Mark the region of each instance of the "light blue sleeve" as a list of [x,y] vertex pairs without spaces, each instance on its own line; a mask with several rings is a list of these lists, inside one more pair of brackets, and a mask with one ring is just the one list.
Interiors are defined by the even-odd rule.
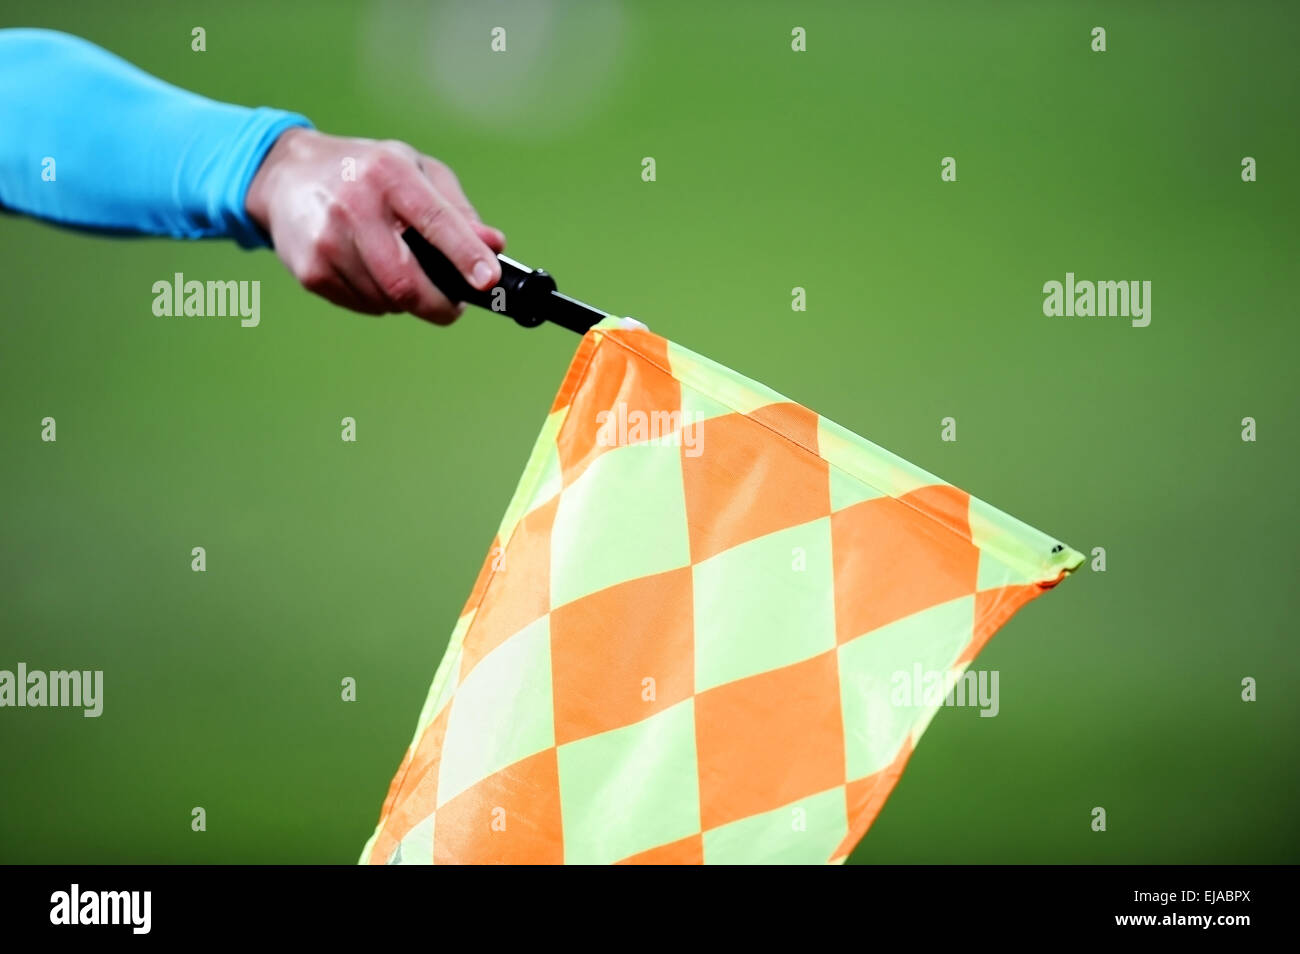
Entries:
[[53,31],[33,29],[0,29],[0,207],[72,227],[189,238],[228,237],[247,248],[269,244],[245,210],[245,194],[264,156],[283,130],[312,124],[303,116],[278,110],[219,103],[169,85],[85,40]]

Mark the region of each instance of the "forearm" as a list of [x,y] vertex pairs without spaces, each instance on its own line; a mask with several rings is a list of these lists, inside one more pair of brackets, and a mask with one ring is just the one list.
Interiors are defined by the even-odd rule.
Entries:
[[182,237],[231,237],[246,247],[267,243],[245,208],[245,194],[264,156],[285,128],[311,125],[304,117],[283,111],[219,103],[169,85],[84,40],[49,30],[0,30],[0,206],[71,226]]

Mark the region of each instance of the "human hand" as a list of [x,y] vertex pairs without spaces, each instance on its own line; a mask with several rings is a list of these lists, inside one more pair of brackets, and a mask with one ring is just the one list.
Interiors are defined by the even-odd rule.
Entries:
[[482,223],[449,167],[402,142],[336,137],[301,127],[284,131],[268,153],[250,185],[245,202],[249,215],[272,239],[276,253],[304,287],[338,305],[367,314],[409,312],[436,324],[449,324],[464,311],[464,303],[452,303],[426,278],[400,234],[409,226],[415,228],[456,266],[471,286],[484,291],[501,279],[496,253],[505,247],[505,234]]

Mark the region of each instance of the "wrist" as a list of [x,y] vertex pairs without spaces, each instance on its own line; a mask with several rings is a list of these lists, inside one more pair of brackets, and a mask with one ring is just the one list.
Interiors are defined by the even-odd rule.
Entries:
[[250,219],[267,235],[271,234],[270,212],[271,198],[275,191],[278,174],[300,148],[302,139],[314,135],[314,131],[304,127],[295,127],[284,130],[267,153],[250,184],[245,197],[245,209]]

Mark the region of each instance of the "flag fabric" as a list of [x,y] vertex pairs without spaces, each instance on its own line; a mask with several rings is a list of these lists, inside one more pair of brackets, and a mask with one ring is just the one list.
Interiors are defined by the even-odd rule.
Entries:
[[366,863],[819,863],[844,861],[876,817],[924,729],[988,639],[1020,608],[1080,565],[1083,555],[753,381],[649,332],[610,317],[584,335],[439,667],[414,734],[361,860]]

